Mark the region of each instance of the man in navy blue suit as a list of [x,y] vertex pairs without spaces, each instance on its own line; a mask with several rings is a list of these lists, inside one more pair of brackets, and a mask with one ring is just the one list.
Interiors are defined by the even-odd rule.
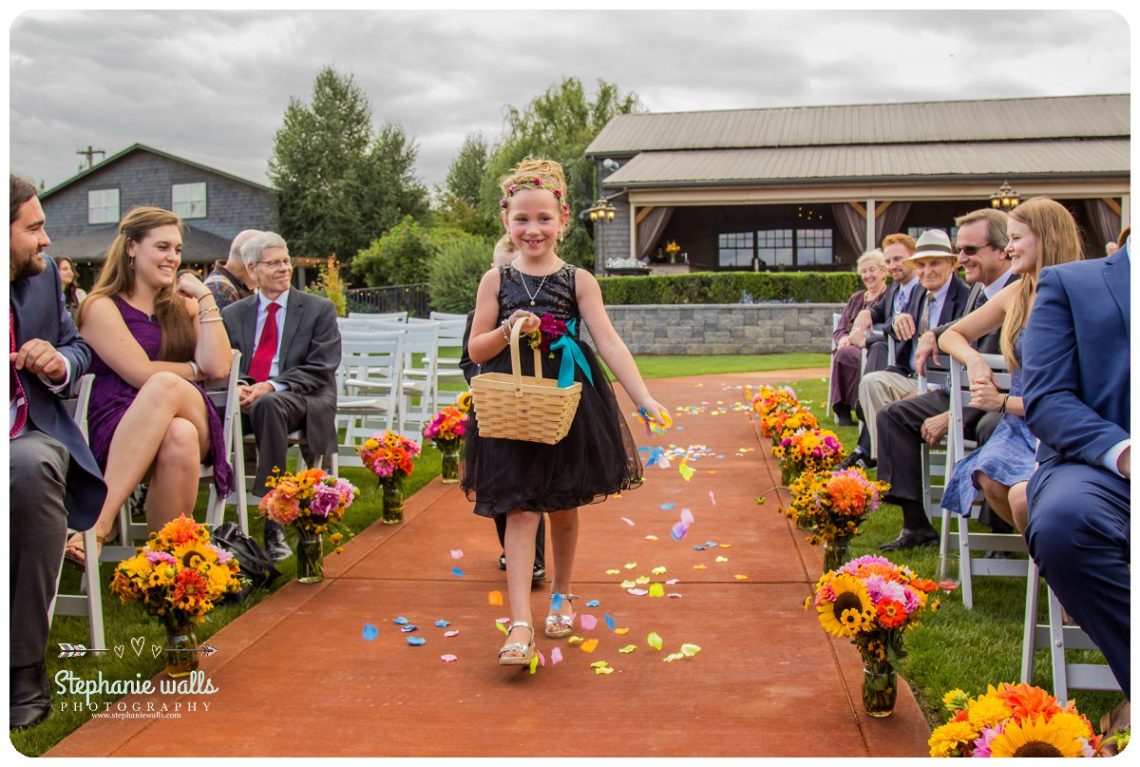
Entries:
[[51,698],[44,660],[49,628],[48,607],[53,598],[68,527],[81,530],[92,526],[103,504],[106,492],[100,471],[80,431],[59,400],[90,364],[91,352],[78,333],[62,297],[59,275],[54,263],[42,253],[49,246],[43,211],[31,182],[10,174],[10,618],[10,730],[34,726],[49,715]]
[[1042,270],[1023,344],[1026,420],[1029,430],[1039,439],[1038,468],[1028,484],[1029,522],[1025,533],[1031,555],[1063,606],[1100,648],[1126,696],[1130,697],[1130,488],[1130,331],[1130,249],[1127,245],[1108,258],[1067,263]]

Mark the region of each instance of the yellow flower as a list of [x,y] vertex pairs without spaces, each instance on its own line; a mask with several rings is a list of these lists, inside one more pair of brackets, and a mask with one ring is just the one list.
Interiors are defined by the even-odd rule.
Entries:
[[947,709],[951,711],[957,711],[965,708],[969,703],[969,696],[962,689],[953,689],[943,696],[942,700]]
[[378,440],[374,438],[367,438],[363,444],[363,449],[370,451],[373,451],[379,448],[380,444]]
[[970,724],[980,731],[983,727],[992,726],[1010,717],[1012,713],[1008,706],[999,697],[986,695],[979,698],[970,705],[967,710]]
[[1054,728],[1074,738],[1082,738],[1089,739],[1093,734],[1086,720],[1077,714],[1070,711],[1064,711],[1054,715],[1049,721],[1050,727]]
[[466,413],[470,411],[473,401],[473,394],[469,391],[465,391],[459,395],[456,401],[456,405],[462,412]]
[[928,742],[931,757],[944,757],[958,753],[959,747],[969,743],[976,739],[979,734],[969,722],[950,722],[939,727],[933,731]]
[[817,606],[818,616],[824,629],[834,636],[852,638],[862,631],[868,622],[867,615],[874,616],[874,608],[865,585],[858,579],[845,574],[835,576],[829,585],[835,596],[834,600],[821,601]]
[[1071,734],[1069,727],[1063,722],[1056,726],[1052,723],[1060,714],[1048,722],[1042,717],[1007,724],[1003,732],[994,738],[990,744],[992,757],[998,758],[1009,757],[1078,757],[1082,755],[1082,741]]

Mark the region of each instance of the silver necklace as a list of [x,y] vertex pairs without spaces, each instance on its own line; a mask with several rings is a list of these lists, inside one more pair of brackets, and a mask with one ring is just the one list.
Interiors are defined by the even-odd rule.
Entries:
[[519,270],[519,273],[527,295],[530,300],[530,305],[533,306],[536,304],[536,300],[542,289],[545,283],[546,279],[560,268],[560,266],[547,273],[543,278],[535,292],[531,294],[526,278],[527,275]]

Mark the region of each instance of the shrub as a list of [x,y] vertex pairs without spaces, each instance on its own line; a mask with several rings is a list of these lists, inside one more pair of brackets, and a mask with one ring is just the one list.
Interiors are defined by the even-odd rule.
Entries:
[[431,305],[434,310],[453,313],[465,313],[474,308],[478,285],[483,275],[490,267],[494,243],[488,239],[478,238],[458,239],[445,246],[430,260],[428,281]]
[[605,303],[618,305],[657,304],[729,304],[757,302],[821,303],[846,303],[852,293],[861,288],[862,284],[857,274],[829,272],[767,273],[762,272],[700,272],[691,274],[636,277],[603,277],[599,279]]
[[457,227],[424,227],[407,215],[402,221],[375,241],[366,249],[359,251],[353,265],[353,274],[367,286],[380,286],[422,283],[427,282],[430,261],[444,246],[464,240],[479,239]]
[[328,257],[325,264],[320,265],[318,279],[305,289],[305,292],[326,297],[336,306],[338,316],[347,316],[347,303],[344,284],[341,278],[339,263],[334,253]]

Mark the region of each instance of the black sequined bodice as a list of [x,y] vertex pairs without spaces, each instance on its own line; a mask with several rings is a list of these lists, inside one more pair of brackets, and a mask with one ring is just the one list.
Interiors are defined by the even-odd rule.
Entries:
[[549,313],[559,320],[566,321],[579,316],[575,292],[575,267],[567,263],[545,279],[525,274],[508,264],[499,267],[500,277],[499,303],[500,307],[499,322],[508,319],[514,311],[521,309],[532,312],[540,317],[545,313]]

